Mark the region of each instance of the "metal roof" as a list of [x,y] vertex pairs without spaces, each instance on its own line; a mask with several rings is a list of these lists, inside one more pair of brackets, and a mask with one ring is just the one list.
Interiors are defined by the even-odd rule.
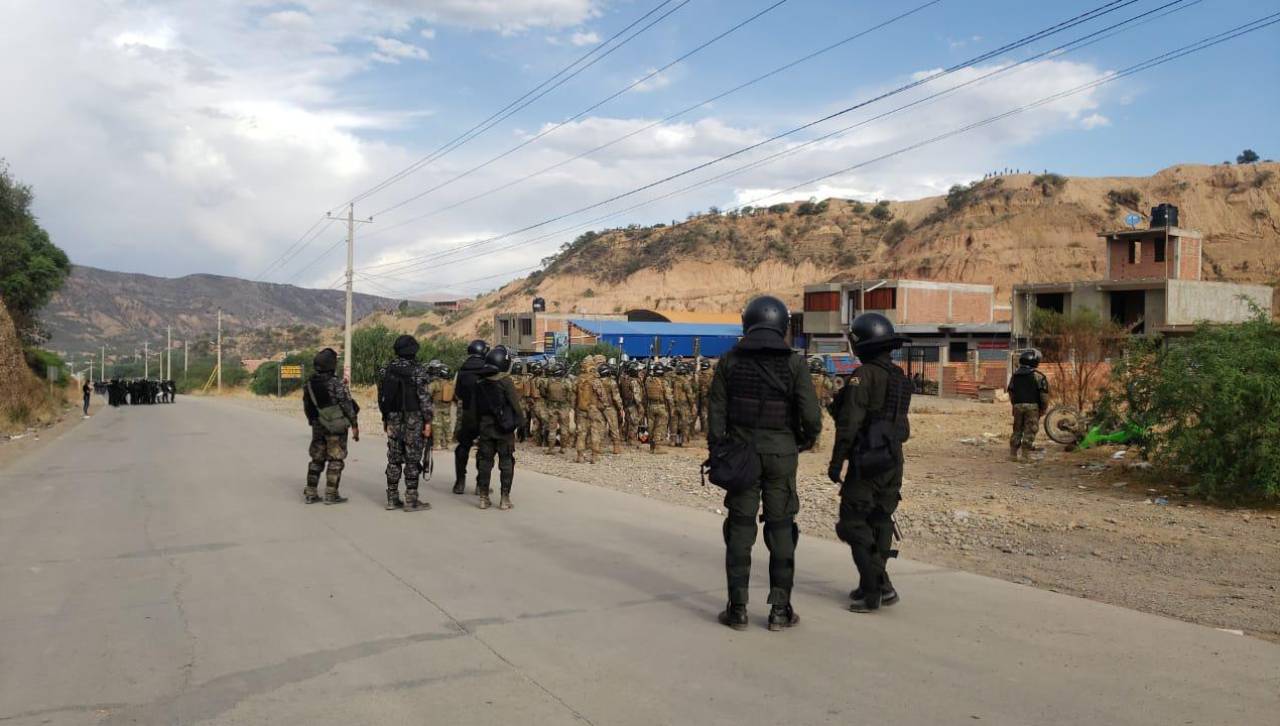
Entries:
[[609,320],[574,319],[570,321],[573,325],[597,336],[610,335],[635,336],[682,336],[697,337],[702,336],[739,338],[742,334],[742,324],[636,322]]
[[920,334],[931,334],[940,333],[945,331],[962,334],[1009,334],[1011,330],[1011,324],[1006,322],[975,324],[968,323],[946,324],[907,324],[896,326],[896,331],[905,335]]

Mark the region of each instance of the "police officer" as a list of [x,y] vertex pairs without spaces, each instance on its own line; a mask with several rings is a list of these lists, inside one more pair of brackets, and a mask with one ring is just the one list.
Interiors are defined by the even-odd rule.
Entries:
[[511,360],[507,349],[499,344],[485,355],[485,365],[475,392],[475,401],[479,430],[477,441],[477,490],[479,509],[490,508],[490,484],[493,465],[496,456],[500,477],[500,510],[510,510],[512,506],[510,496],[515,472],[515,431],[503,431],[500,423],[502,409],[508,409],[516,425],[526,420],[519,394],[509,374]]
[[616,365],[608,363],[601,363],[597,367],[606,395],[606,399],[603,411],[612,445],[612,454],[617,455],[622,454],[622,445],[626,438],[625,427],[625,414],[626,408],[618,381],[619,370]]
[[799,510],[796,476],[799,453],[815,445],[822,428],[821,412],[803,358],[792,352],[784,338],[791,318],[785,305],[774,296],[753,298],[742,314],[744,336],[719,362],[710,387],[708,440],[711,448],[728,437],[752,443],[760,466],[760,479],[741,489],[727,492],[724,503],[728,514],[723,524],[729,604],[719,617],[720,623],[738,630],[746,629],[751,551],[757,536],[757,515],[763,502],[764,540],[770,554],[769,630],[778,631],[800,622],[790,601],[795,569],[795,550],[800,532],[794,520]]
[[1010,442],[1010,459],[1017,462],[1021,457],[1030,458],[1042,417],[1047,409],[1049,398],[1049,384],[1044,374],[1038,370],[1042,355],[1036,349],[1027,349],[1019,355],[1019,367],[1013,374],[1007,387],[1013,411],[1013,427]]
[[[394,343],[393,348],[396,357],[379,371],[377,377],[378,402],[387,439],[386,496],[386,507],[388,511],[399,509],[411,512],[430,510],[430,503],[420,500],[418,489],[425,442],[431,436],[433,420],[433,401],[429,390],[430,376],[426,368],[416,358],[419,348],[418,342],[411,335],[400,335]],[[399,484],[402,473],[405,484],[405,496],[403,502],[399,495]]]
[[817,356],[809,358],[809,371],[820,403],[824,408],[831,403],[834,393],[834,386],[831,379],[828,375],[823,359]]
[[644,391],[640,376],[643,367],[636,361],[628,361],[624,367],[625,376],[619,377],[618,382],[624,406],[625,431],[624,438],[629,447],[638,444],[642,428],[645,428],[644,405]]
[[[326,473],[326,491],[322,502],[327,505],[345,503],[349,498],[339,495],[339,486],[348,447],[348,429],[353,441],[359,442],[358,412],[360,407],[352,398],[347,384],[336,375],[337,354],[332,348],[326,348],[317,353],[313,361],[314,374],[306,381],[303,399],[305,415],[313,431],[309,451],[310,460],[304,492],[304,502],[309,504],[321,501],[317,489],[321,471]],[[342,426],[338,418],[345,419],[346,425]],[[340,411],[340,417],[331,415]]]
[[609,397],[600,377],[594,355],[584,360],[581,374],[574,387],[574,397],[575,403],[574,420],[577,431],[576,446],[576,463],[586,462],[592,464],[596,463],[596,456],[602,454],[602,443],[606,433],[606,420],[603,409]]
[[531,432],[534,445],[543,447],[547,446],[548,416],[545,404],[545,367],[542,361],[534,360],[528,366],[529,372],[528,393],[529,409],[526,413],[531,417]]
[[890,320],[876,312],[858,315],[851,327],[854,348],[862,364],[849,379],[836,411],[836,435],[828,474],[832,481],[841,484],[839,518],[835,532],[850,548],[859,576],[859,587],[850,593],[853,611],[867,613],[897,602],[899,597],[886,572],[887,561],[898,553],[892,547],[895,526],[892,517],[899,503],[903,474],[902,445],[910,436],[908,414],[913,386],[903,371],[891,361],[891,352],[908,341],[896,333]]
[[455,451],[455,466],[456,478],[452,493],[461,495],[465,492],[467,461],[479,431],[474,406],[474,393],[480,372],[484,369],[484,357],[489,351],[489,346],[485,341],[477,339],[470,342],[467,350],[468,356],[458,372],[455,383],[455,393],[458,403],[455,427],[455,437],[457,444]]
[[710,385],[713,377],[713,361],[706,359],[699,359],[695,376],[698,401],[698,428],[702,435],[706,436],[708,429],[708,417]]

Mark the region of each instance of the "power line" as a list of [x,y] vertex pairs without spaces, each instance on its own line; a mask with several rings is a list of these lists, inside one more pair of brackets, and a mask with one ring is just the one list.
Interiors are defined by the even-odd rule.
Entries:
[[[532,89],[432,152],[350,200],[348,204],[365,199],[435,161],[484,133],[502,121],[530,105],[629,43],[637,37],[688,4],[692,0],[683,0],[679,4],[603,53],[603,49],[672,2],[674,0],[665,0],[646,13]],[[600,55],[576,70],[569,71],[598,52]],[[559,77],[568,73],[563,79]]]
[[[1280,13],[1274,13],[1217,34],[1153,57],[1113,73],[1109,73],[1089,82],[1011,109],[991,117],[965,125],[846,167],[834,171],[738,205],[734,209],[741,209],[788,192],[798,190],[857,169],[990,125],[1019,114],[1165,64],[1189,55],[1199,52],[1244,35],[1280,23]],[[503,274],[516,274],[521,270],[510,270]]]
[[834,50],[939,3],[945,0],[932,0],[798,58],[699,102],[593,148],[509,182],[423,214],[383,227],[366,237],[388,232],[400,227],[435,216],[441,213],[455,209],[493,194],[506,190],[604,150],[736,93]]
[[[1038,40],[1133,4],[1139,0],[1111,0],[1103,5],[965,61],[857,103],[817,119],[713,159],[586,206],[501,235],[454,248],[456,250],[475,248],[560,221],[569,217],[607,205],[688,175],[847,114],[881,100],[920,86],[1011,50],[1023,47]],[[425,256],[393,263],[387,263],[368,266],[366,270],[398,265],[429,257]]]
[[[255,277],[255,281],[261,280],[274,268],[284,266],[292,256],[296,256],[295,247],[300,251],[315,238],[307,239],[314,231],[318,236],[326,226],[326,217],[322,216],[315,222],[292,244],[286,250]],[[302,247],[297,246],[302,243]]]
[[374,213],[374,217],[399,208],[452,184],[536,142],[659,75],[777,8],[790,0],[776,0],[774,3],[699,45],[672,61],[589,106],[571,117],[560,122],[525,140],[513,147],[447,180]]

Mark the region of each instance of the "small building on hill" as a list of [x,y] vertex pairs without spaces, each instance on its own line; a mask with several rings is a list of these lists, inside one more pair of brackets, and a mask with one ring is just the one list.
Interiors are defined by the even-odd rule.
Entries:
[[655,356],[706,357],[719,357],[733,347],[742,335],[742,323],[684,323],[638,322],[592,319],[575,319],[570,322],[569,346],[590,345],[600,342],[612,345],[631,358],[647,358]]
[[494,332],[495,344],[504,346],[518,355],[553,354],[569,344],[570,322],[575,319],[592,320],[626,321],[626,315],[599,315],[579,313],[549,313],[539,308],[528,312],[511,312],[494,314]]
[[1195,230],[1179,227],[1176,207],[1161,205],[1153,209],[1149,228],[1108,231],[1098,234],[1106,240],[1105,275],[1104,279],[1015,285],[1013,289],[1013,333],[1020,340],[1030,339],[1033,318],[1038,309],[1066,314],[1086,308],[1112,320],[1131,334],[1175,334],[1190,331],[1199,322],[1233,323],[1246,321],[1253,313],[1253,306],[1270,311],[1274,291],[1266,285],[1203,281],[1203,236]]

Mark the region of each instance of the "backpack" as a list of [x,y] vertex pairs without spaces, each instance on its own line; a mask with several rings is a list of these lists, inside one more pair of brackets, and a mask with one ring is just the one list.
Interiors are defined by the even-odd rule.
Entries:
[[319,426],[329,435],[341,435],[347,433],[350,423],[339,405],[332,403],[327,406],[320,406],[310,381],[308,381],[306,387],[307,392],[317,409]]
[[480,398],[479,405],[479,413],[483,415],[487,414],[493,418],[498,431],[504,434],[512,434],[521,427],[522,423],[518,418],[514,409],[507,401],[503,393],[501,384],[493,381],[480,381],[477,386]]

